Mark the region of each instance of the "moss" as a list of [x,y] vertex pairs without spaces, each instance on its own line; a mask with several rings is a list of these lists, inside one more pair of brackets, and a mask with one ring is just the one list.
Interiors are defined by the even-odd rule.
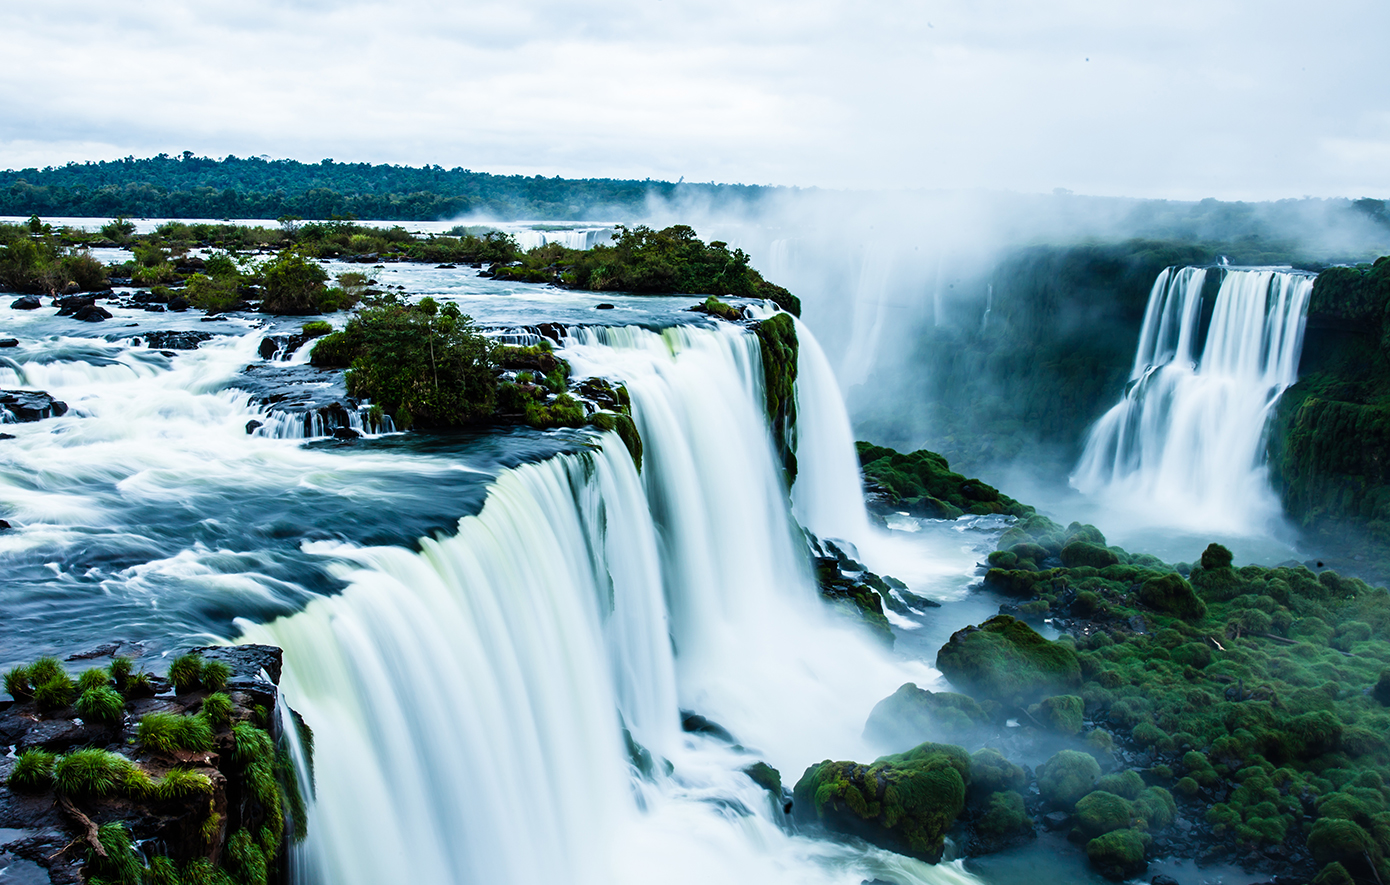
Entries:
[[1136,800],[1145,786],[1142,777],[1136,772],[1132,770],[1104,775],[1095,785],[1095,790],[1108,792],[1128,800]]
[[781,776],[778,770],[763,762],[758,762],[743,769],[744,773],[755,783],[780,800],[783,791]]
[[1120,796],[1101,790],[1097,790],[1087,794],[1077,801],[1075,807],[1075,819],[1077,827],[1086,838],[1093,838],[1120,829],[1130,827],[1133,816],[1133,807],[1130,801]]
[[1312,885],[1355,885],[1355,880],[1341,863],[1333,862],[1322,867],[1312,880]]
[[989,722],[989,718],[979,704],[968,696],[950,692],[933,692],[921,689],[912,683],[905,683],[893,694],[876,705],[868,718],[865,728],[865,736],[880,743],[912,746],[932,736],[960,737]]
[[1030,708],[1029,712],[1036,719],[1052,730],[1062,734],[1071,735],[1079,733],[1083,725],[1084,702],[1082,698],[1072,695],[1060,695],[1043,699],[1035,708]]
[[6,782],[9,788],[18,792],[40,792],[49,788],[54,781],[54,767],[58,757],[54,754],[38,748],[31,748],[20,753]]
[[1023,792],[1027,788],[1028,776],[1023,768],[1011,762],[994,748],[983,748],[971,755],[970,772],[970,787],[972,795],[982,796],[1005,791]]
[[1169,574],[1147,580],[1140,586],[1139,599],[1143,604],[1157,611],[1171,614],[1188,621],[1195,621],[1205,617],[1207,609],[1202,600],[1198,598],[1189,582],[1176,573]]
[[640,435],[632,418],[626,414],[603,411],[598,411],[589,417],[588,422],[600,430],[616,432],[629,452],[638,471],[642,469],[643,445]]
[[1145,852],[1148,842],[1147,834],[1131,829],[1122,829],[1107,833],[1088,842],[1086,849],[1088,859],[1097,870],[1107,878],[1118,881],[1135,876],[1146,869]]
[[1135,799],[1134,812],[1145,828],[1151,832],[1155,832],[1164,829],[1170,825],[1176,816],[1176,803],[1171,793],[1162,787],[1151,786],[1143,790]]
[[779,313],[753,326],[760,344],[764,381],[765,408],[773,434],[773,439],[783,464],[788,488],[794,483],[797,475],[793,435],[796,419],[795,389],[798,370],[798,341],[794,322],[788,313]]
[[961,748],[926,743],[906,753],[885,757],[868,766],[850,762],[825,762],[809,767],[794,789],[794,811],[802,822],[818,822],[830,829],[854,835],[891,850],[933,861],[939,860],[944,846],[944,835],[964,806],[969,773],[969,757]]
[[1099,765],[1093,757],[1088,754],[1072,750],[1061,750],[1038,768],[1037,776],[1040,793],[1047,802],[1069,810],[1084,796],[1092,790],[1101,773]]
[[1372,695],[1377,701],[1383,705],[1390,706],[1390,668],[1382,669],[1372,690]]
[[1307,840],[1307,846],[1316,861],[1321,864],[1339,862],[1359,865],[1367,855],[1378,861],[1382,852],[1375,840],[1359,825],[1353,821],[1340,819],[1320,818],[1314,822]]
[[989,798],[985,811],[976,825],[979,831],[990,836],[1001,838],[1032,831],[1034,823],[1027,813],[1022,796],[1014,791],[994,792]]
[[1049,642],[1022,622],[1005,615],[999,615],[976,627],[968,627],[953,634],[947,644],[938,652],[937,666],[950,681],[978,695],[1001,700],[1033,700],[1049,694],[1062,694],[1081,685],[1080,667],[1075,651],[1064,643]]
[[[1033,509],[1006,496],[987,484],[952,471],[946,457],[924,449],[906,454],[862,441],[856,445],[865,477],[873,482],[890,507],[924,518],[954,519],[966,513],[985,514],[997,513],[1024,517],[1033,515]],[[1012,569],[1016,563],[1010,562],[1007,567]]]
[[1063,565],[1069,568],[1088,566],[1100,569],[1120,563],[1119,558],[1113,551],[1101,545],[1082,540],[1074,540],[1061,549],[1060,555]]

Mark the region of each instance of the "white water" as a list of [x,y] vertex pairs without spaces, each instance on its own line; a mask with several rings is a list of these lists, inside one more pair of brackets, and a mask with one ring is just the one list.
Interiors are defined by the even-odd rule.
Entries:
[[[762,413],[761,367],[755,338],[740,330],[677,328],[660,334],[631,328],[578,330],[564,351],[578,375],[601,373],[627,385],[646,450],[640,476],[617,436],[608,433],[600,450],[520,467],[501,475],[479,515],[461,520],[456,536],[425,541],[423,552],[321,545],[314,551],[335,558],[349,586],[341,596],[316,600],[301,614],[245,628],[246,638],[286,648],[285,694],[316,730],[318,793],[307,842],[296,855],[304,881],[344,883],[834,882],[855,885],[866,879],[943,883],[970,880],[956,865],[932,867],[881,851],[789,835],[782,814],[739,770],[759,758],[774,764],[791,786],[806,766],[825,758],[868,758],[859,732],[871,707],[903,682],[935,683],[929,667],[895,660],[862,629],[823,605],[810,577]],[[747,751],[679,731],[679,709],[695,710],[728,728]],[[628,763],[621,730],[625,723],[640,742],[674,765],[643,780]]]
[[1277,398],[1296,380],[1308,301],[1313,282],[1311,275],[1271,270],[1226,271],[1204,336],[1201,326],[1203,289],[1208,271],[1195,268],[1162,271],[1151,292],[1130,381],[1123,399],[1095,424],[1071,481],[1073,486],[1110,507],[1150,524],[1242,534],[1259,534],[1278,518],[1281,506],[1269,485],[1264,443],[1268,421]]

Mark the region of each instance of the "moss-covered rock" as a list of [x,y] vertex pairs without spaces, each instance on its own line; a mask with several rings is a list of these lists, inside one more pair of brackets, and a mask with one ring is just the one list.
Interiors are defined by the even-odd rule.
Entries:
[[1128,800],[1115,794],[1101,790],[1096,790],[1085,795],[1075,804],[1075,816],[1076,826],[1085,837],[1092,838],[1120,829],[1130,827],[1134,816],[1133,804]]
[[998,615],[976,627],[968,627],[955,633],[938,653],[937,666],[951,682],[977,695],[1004,701],[1032,701],[1048,695],[1062,694],[1081,685],[1081,672],[1075,651],[1067,644],[1047,641],[1026,624],[1007,615]]
[[977,830],[983,835],[998,840],[1006,839],[1022,834],[1027,834],[1033,831],[1034,823],[1027,813],[1022,796],[1015,791],[1005,791],[992,793],[988,798],[985,810],[976,825]]
[[1044,698],[1039,704],[1029,708],[1029,713],[1039,722],[1052,730],[1065,735],[1073,735],[1079,733],[1083,725],[1084,699],[1074,695],[1061,695]]
[[1157,611],[1167,613],[1189,621],[1199,620],[1206,615],[1206,605],[1197,596],[1190,583],[1175,572],[1157,577],[1151,578],[1141,585],[1139,593],[1140,602]]
[[1162,787],[1152,786],[1144,789],[1136,798],[1134,804],[1134,813],[1141,826],[1151,832],[1156,832],[1169,827],[1176,815],[1176,803],[1171,793]]
[[756,784],[761,787],[780,800],[783,794],[783,787],[780,772],[766,763],[760,761],[743,769],[744,773]]
[[953,519],[965,514],[1007,514],[1017,516],[1032,515],[1034,509],[1021,504],[981,481],[951,471],[946,458],[934,452],[921,450],[906,454],[861,441],[856,446],[865,477],[873,483],[886,508],[905,510],[913,515],[926,518]]
[[795,326],[791,316],[786,313],[779,313],[753,326],[759,341],[764,377],[765,408],[773,431],[773,439],[784,467],[788,488],[795,482],[797,468],[791,435],[796,419],[795,387],[798,370],[798,343]]
[[964,807],[971,759],[960,747],[927,743],[902,754],[884,757],[870,765],[828,760],[808,768],[794,789],[794,814],[802,823],[819,823],[831,830],[857,836],[887,849],[933,862],[940,859],[944,845],[944,835]]
[[1119,881],[1141,874],[1147,867],[1145,853],[1149,840],[1148,835],[1133,829],[1122,829],[1107,833],[1088,842],[1086,852],[1091,863],[1104,877]]
[[1101,775],[1100,766],[1093,757],[1086,753],[1072,750],[1061,750],[1037,769],[1038,786],[1043,799],[1052,804],[1065,809],[1071,809],[1084,796],[1091,791]]
[[1373,862],[1380,859],[1382,851],[1378,843],[1362,826],[1351,820],[1331,818],[1319,818],[1312,826],[1306,844],[1316,861],[1321,864],[1339,863],[1353,865],[1359,868],[1369,856]]
[[864,735],[868,739],[887,746],[912,747],[934,736],[957,739],[988,723],[989,718],[982,707],[969,696],[950,692],[933,692],[919,688],[913,683],[907,683],[875,706],[866,723]]
[[1086,566],[1097,568],[1104,568],[1108,566],[1119,564],[1119,557],[1112,551],[1104,546],[1084,540],[1077,539],[1072,541],[1062,548],[1060,552],[1060,557],[1064,566],[1071,568]]
[[1136,800],[1145,787],[1142,777],[1136,772],[1132,770],[1125,771],[1105,775],[1096,783],[1096,790],[1105,791],[1116,795],[1128,800]]
[[1020,766],[1011,762],[994,748],[983,748],[974,753],[971,758],[970,790],[976,801],[994,793],[1006,791],[1022,792],[1026,789],[1028,780],[1026,771]]

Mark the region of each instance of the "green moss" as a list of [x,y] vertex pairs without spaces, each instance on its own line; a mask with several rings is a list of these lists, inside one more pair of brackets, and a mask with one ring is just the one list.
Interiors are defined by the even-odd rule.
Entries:
[[772,429],[774,442],[783,463],[788,487],[795,482],[797,471],[792,436],[796,419],[795,388],[798,370],[798,344],[795,325],[790,314],[779,313],[753,326],[759,341],[764,378],[765,409]]
[[1355,885],[1355,880],[1341,863],[1335,862],[1323,866],[1312,880],[1312,885]]
[[1135,798],[1134,813],[1148,831],[1155,832],[1164,829],[1170,825],[1176,816],[1176,803],[1170,792],[1161,787],[1152,786],[1145,789]]
[[885,757],[867,767],[853,762],[825,762],[809,767],[794,789],[794,811],[802,822],[818,822],[831,829],[852,834],[894,851],[934,861],[941,857],[945,833],[963,808],[969,774],[969,756],[961,748],[926,743],[906,753]]
[[1093,838],[1119,829],[1131,827],[1134,810],[1130,801],[1120,796],[1100,790],[1096,790],[1087,794],[1076,802],[1074,815],[1077,827],[1086,838]]
[[1015,791],[994,792],[989,798],[985,812],[979,820],[976,826],[981,833],[998,838],[1003,838],[1026,832],[1031,832],[1033,828],[1033,820],[1028,816],[1022,796]]
[[1131,829],[1122,829],[1107,833],[1088,842],[1086,849],[1088,860],[1102,875],[1117,881],[1133,877],[1146,869],[1145,852],[1148,842],[1147,834]]
[[1171,614],[1188,621],[1201,620],[1206,614],[1206,605],[1198,598],[1191,585],[1179,575],[1174,572],[1147,580],[1140,586],[1139,599],[1143,604],[1157,611]]
[[1070,542],[1060,550],[1060,557],[1064,566],[1071,568],[1086,566],[1102,569],[1119,563],[1118,556],[1111,550],[1101,545],[1078,539]]
[[1082,698],[1072,695],[1062,695],[1045,698],[1034,708],[1030,708],[1029,712],[1039,721],[1052,730],[1062,734],[1071,735],[1079,733],[1083,725],[1084,702]]
[[1081,684],[1080,668],[1076,653],[1067,644],[1047,641],[1021,621],[1000,614],[977,627],[968,627],[955,633],[938,653],[937,666],[950,681],[978,695],[1003,700],[1031,700],[1050,694],[1061,694]]
[[1329,864],[1334,862],[1360,864],[1368,854],[1373,860],[1380,860],[1381,849],[1374,839],[1359,825],[1353,821],[1340,819],[1322,818],[1314,821],[1307,840],[1307,847],[1319,864]]
[[1099,765],[1093,757],[1088,754],[1072,750],[1061,750],[1038,768],[1037,777],[1040,793],[1047,802],[1069,810],[1084,796],[1092,790],[1101,773]]
[[1105,791],[1128,800],[1136,800],[1145,786],[1142,777],[1136,772],[1132,770],[1127,771],[1104,775],[1096,784],[1095,789],[1099,791]]
[[912,683],[906,683],[893,694],[876,705],[868,718],[865,729],[866,737],[887,744],[914,745],[932,736],[960,737],[989,722],[989,718],[981,706],[968,696],[950,692],[933,692],[921,689]]
[[783,790],[781,776],[778,770],[763,762],[758,762],[742,770],[756,784],[769,792],[776,798],[781,799]]
[[639,473],[642,467],[643,444],[635,423],[629,415],[600,410],[589,417],[589,423],[600,430],[616,432],[629,452]]
[[978,797],[1000,792],[1009,791],[1022,792],[1026,789],[1028,780],[1027,774],[1023,768],[1011,762],[994,748],[983,748],[971,755],[970,772],[970,787],[972,794]]
[[[906,454],[862,441],[855,444],[865,476],[877,486],[890,506],[924,518],[955,519],[966,513],[983,514],[997,513],[1025,517],[1034,514],[1033,508],[1021,504],[979,480],[966,477],[951,470],[945,457],[925,449]],[[1015,563],[1011,562],[1005,567],[1013,568]]]

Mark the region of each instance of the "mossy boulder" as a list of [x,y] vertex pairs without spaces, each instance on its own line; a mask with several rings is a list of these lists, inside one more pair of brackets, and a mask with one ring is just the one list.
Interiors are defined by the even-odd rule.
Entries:
[[1171,793],[1162,787],[1152,786],[1144,789],[1136,798],[1134,804],[1134,814],[1141,825],[1150,832],[1156,832],[1166,828],[1172,823],[1176,815],[1176,803]]
[[1372,691],[1372,697],[1383,705],[1390,706],[1390,669],[1385,669],[1380,672],[1378,679]]
[[1037,775],[1039,789],[1043,799],[1052,804],[1070,810],[1084,796],[1091,791],[1101,775],[1100,766],[1093,757],[1086,753],[1072,750],[1061,750],[1038,768]]
[[913,515],[927,518],[954,519],[964,514],[1006,514],[1023,517],[1033,513],[1033,509],[1001,494],[998,490],[975,478],[969,478],[952,471],[946,458],[937,453],[926,450],[904,453],[860,441],[856,445],[864,475],[877,486],[888,506],[906,510]]
[[1334,862],[1324,866],[1312,880],[1312,885],[1355,885],[1355,880],[1341,863]]
[[1207,609],[1205,603],[1196,595],[1191,584],[1175,572],[1146,580],[1140,587],[1139,598],[1142,604],[1157,611],[1173,615],[1188,621],[1199,620],[1206,615]]
[[1130,827],[1134,816],[1132,802],[1115,794],[1101,790],[1096,790],[1085,795],[1075,804],[1075,816],[1076,826],[1085,837],[1092,838],[1117,830]]
[[1063,694],[1081,685],[1081,670],[1076,653],[1069,644],[1048,641],[1023,622],[1006,615],[998,615],[976,627],[968,627],[956,632],[938,653],[937,666],[950,681],[976,695],[1008,702],[1030,702],[1049,695]]
[[1060,695],[1046,698],[1036,705],[1029,708],[1029,713],[1039,722],[1050,729],[1064,735],[1073,735],[1079,733],[1083,725],[1084,700],[1076,695]]
[[1062,548],[1060,555],[1063,565],[1069,568],[1088,566],[1096,568],[1104,568],[1108,566],[1119,564],[1119,556],[1106,547],[1087,541],[1078,539],[1072,541]]
[[933,737],[956,739],[990,722],[984,709],[969,696],[951,692],[934,692],[920,688],[913,683],[905,683],[893,694],[876,704],[867,721],[863,735],[868,739],[888,747],[911,747]]
[[1382,852],[1377,842],[1361,825],[1351,820],[1323,817],[1314,822],[1307,840],[1307,846],[1316,861],[1322,865],[1337,862],[1359,868],[1368,856],[1374,862],[1380,859]]
[[796,418],[795,388],[798,369],[798,341],[794,321],[788,313],[780,312],[754,326],[754,330],[759,340],[764,374],[765,407],[773,433],[773,440],[783,464],[788,488],[794,483],[797,473],[795,450],[791,440]]
[[1100,778],[1096,785],[1097,790],[1108,792],[1128,800],[1136,800],[1144,788],[1144,781],[1138,773],[1132,770],[1108,774]]
[[1022,767],[1011,762],[994,748],[983,748],[974,753],[971,758],[970,790],[976,801],[995,793],[1006,791],[1022,792],[1026,789],[1028,780],[1026,771]]
[[1027,813],[1023,798],[1019,793],[1012,791],[992,793],[988,798],[984,812],[976,824],[977,831],[986,838],[998,841],[1033,832],[1034,823]]
[[1123,829],[1110,832],[1091,840],[1086,847],[1087,856],[1093,866],[1106,878],[1119,881],[1141,874],[1147,867],[1145,853],[1149,840],[1147,835],[1135,829]]
[[760,761],[743,769],[744,773],[756,784],[772,794],[776,798],[781,799],[783,792],[782,782],[780,772],[766,763]]
[[970,757],[962,748],[928,742],[902,754],[886,756],[869,765],[828,760],[808,768],[794,788],[794,814],[801,823],[818,823],[830,830],[856,836],[887,849],[936,863],[942,855],[945,834],[963,809],[970,775]]

